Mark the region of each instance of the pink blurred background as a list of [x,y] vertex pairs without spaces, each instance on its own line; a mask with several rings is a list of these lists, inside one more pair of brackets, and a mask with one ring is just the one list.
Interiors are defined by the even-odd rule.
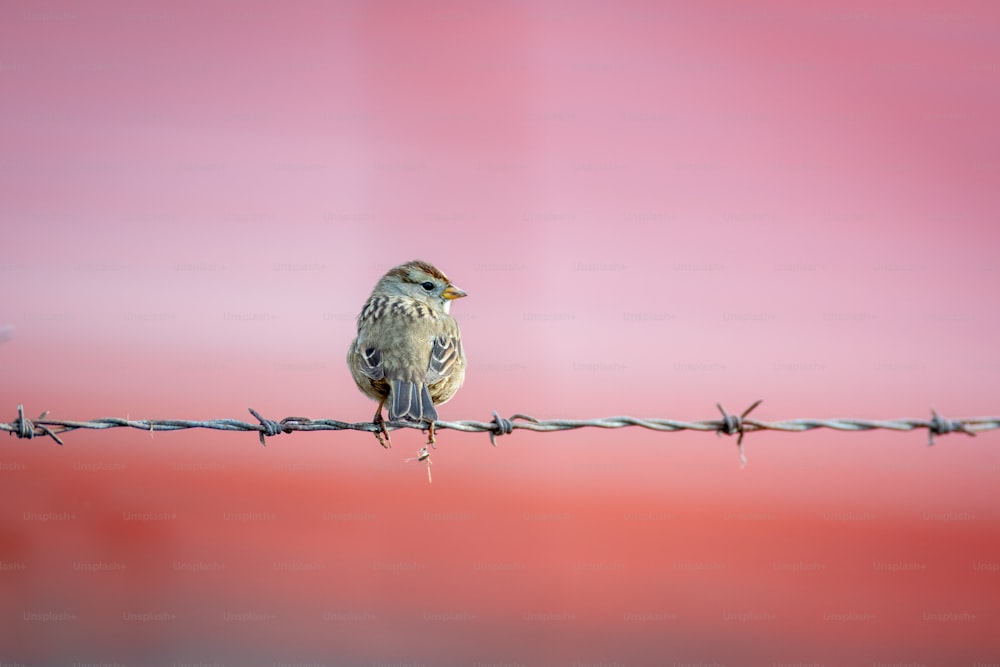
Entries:
[[[13,326],[0,348],[0,409],[11,422],[17,404],[60,418],[251,418],[246,412],[366,421],[375,406],[354,389],[343,360],[358,311],[375,280],[390,266],[419,256],[440,266],[471,296],[455,304],[470,361],[465,389],[440,411],[446,420],[525,412],[544,419],[630,415],[712,420],[719,400],[733,413],[763,397],[755,417],[926,417],[931,405],[950,418],[999,414],[998,283],[1000,8],[973,2],[844,3],[205,2],[4,3],[0,8],[0,190],[3,245],[0,326]],[[1000,434],[948,435],[928,449],[925,433],[752,433],[743,471],[732,438],[631,430],[507,435],[492,449],[485,435],[441,432],[432,485],[412,458],[424,440],[417,431],[398,431],[388,452],[363,433],[295,433],[259,444],[254,433],[112,431],[67,433],[64,445],[4,438],[0,452],[0,663],[172,665],[967,665],[1000,663],[1000,513],[997,508]]]

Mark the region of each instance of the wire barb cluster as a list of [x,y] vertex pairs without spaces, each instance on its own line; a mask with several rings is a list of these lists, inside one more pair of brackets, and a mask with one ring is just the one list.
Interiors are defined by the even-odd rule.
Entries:
[[[929,445],[933,445],[935,436],[958,432],[973,436],[980,431],[1000,428],[1000,417],[949,419],[941,416],[933,408],[931,419],[868,420],[860,419],[796,419],[768,422],[748,418],[749,414],[762,403],[759,399],[737,416],[729,414],[720,404],[715,404],[723,418],[697,421],[685,421],[657,418],[644,419],[626,416],[579,420],[562,419],[542,420],[520,413],[504,418],[494,411],[489,422],[469,420],[434,422],[435,430],[448,429],[466,432],[486,432],[495,447],[497,436],[508,435],[519,429],[541,432],[563,431],[584,428],[614,429],[634,426],[651,430],[671,432],[687,430],[714,432],[718,435],[736,435],[742,465],[746,461],[742,451],[745,434],[760,431],[801,432],[824,428],[842,431],[866,431],[880,429],[897,431],[928,430]],[[198,428],[227,431],[257,432],[262,445],[266,444],[265,438],[295,431],[331,431],[346,430],[378,432],[379,426],[371,422],[352,423],[329,419],[312,419],[304,417],[287,417],[279,421],[266,418],[252,408],[248,410],[259,423],[251,423],[230,419],[217,419],[208,421],[103,418],[86,421],[51,419],[46,411],[33,421],[25,417],[23,406],[18,404],[16,419],[9,423],[0,423],[0,429],[23,439],[31,439],[37,436],[50,437],[60,445],[64,444],[58,434],[81,429],[133,428],[148,431],[172,431]],[[426,429],[426,424],[403,422],[386,422],[387,430],[403,428]]]

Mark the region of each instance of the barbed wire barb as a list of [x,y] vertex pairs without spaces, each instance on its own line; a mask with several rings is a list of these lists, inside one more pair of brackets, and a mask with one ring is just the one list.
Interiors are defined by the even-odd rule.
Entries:
[[928,426],[928,446],[934,446],[934,436],[947,434],[953,432],[961,432],[971,436],[975,436],[975,432],[969,429],[967,425],[961,420],[952,420],[941,417],[933,407],[931,408],[932,418]]
[[746,466],[747,461],[742,443],[746,432],[744,422],[744,418],[757,407],[762,403],[763,399],[758,399],[741,413],[739,416],[733,416],[729,414],[720,403],[716,403],[716,406],[723,416],[723,426],[715,431],[717,436],[724,434],[729,435],[738,434],[737,446],[740,460],[741,468]]

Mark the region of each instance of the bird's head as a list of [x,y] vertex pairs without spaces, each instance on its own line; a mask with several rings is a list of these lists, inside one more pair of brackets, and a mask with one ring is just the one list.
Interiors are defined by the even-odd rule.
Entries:
[[429,305],[434,308],[449,312],[451,301],[466,296],[466,292],[453,284],[443,272],[427,262],[415,260],[398,266],[388,271],[379,281],[379,287],[387,293],[407,296]]

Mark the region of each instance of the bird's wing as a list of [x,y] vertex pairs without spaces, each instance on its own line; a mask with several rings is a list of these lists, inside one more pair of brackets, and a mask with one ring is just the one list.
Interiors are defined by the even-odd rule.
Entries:
[[450,335],[439,335],[434,338],[427,372],[425,381],[427,385],[433,384],[449,374],[456,361],[461,356],[461,342],[457,337]]
[[363,350],[358,350],[359,363],[360,371],[369,378],[376,381],[383,379],[385,374],[382,362],[382,355],[380,350],[375,347],[368,347]]

